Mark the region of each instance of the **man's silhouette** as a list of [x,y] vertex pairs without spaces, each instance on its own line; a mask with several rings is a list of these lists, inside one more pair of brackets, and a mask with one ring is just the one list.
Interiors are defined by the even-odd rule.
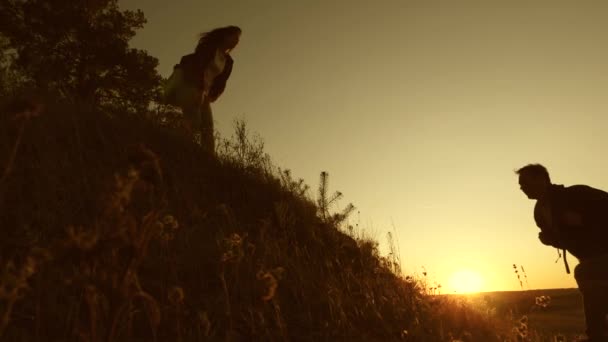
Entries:
[[[566,187],[562,185],[552,184],[548,172],[545,167],[539,164],[529,164],[516,171],[519,176],[520,189],[531,199],[537,200],[534,210],[534,218],[537,225],[541,230],[538,237],[543,244],[555,247],[564,251],[564,259],[567,251],[578,259],[579,263],[574,271],[574,275],[583,297],[588,341],[608,341],[608,325],[607,321],[608,307],[608,193],[585,185],[577,185]],[[566,268],[569,273],[568,266],[566,261]]]

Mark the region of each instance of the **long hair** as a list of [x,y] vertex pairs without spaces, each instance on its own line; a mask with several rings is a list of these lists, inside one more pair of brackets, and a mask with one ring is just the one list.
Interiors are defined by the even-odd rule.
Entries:
[[195,53],[200,54],[210,50],[214,50],[220,47],[221,44],[223,44],[225,37],[229,36],[236,33],[241,33],[241,29],[236,26],[227,26],[225,27],[217,28],[207,32],[200,34],[199,38],[198,43],[195,49]]

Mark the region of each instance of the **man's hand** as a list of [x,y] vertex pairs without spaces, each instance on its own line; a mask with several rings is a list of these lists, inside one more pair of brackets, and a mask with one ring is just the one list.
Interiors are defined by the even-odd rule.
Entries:
[[552,246],[558,248],[564,248],[563,244],[558,240],[557,236],[553,233],[545,231],[541,231],[538,236],[541,242],[546,245]]

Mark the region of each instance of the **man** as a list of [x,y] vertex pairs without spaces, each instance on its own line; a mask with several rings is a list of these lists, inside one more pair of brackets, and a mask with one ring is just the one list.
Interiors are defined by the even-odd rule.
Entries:
[[[608,193],[585,185],[577,185],[566,187],[562,185],[552,184],[548,172],[545,167],[539,164],[529,164],[517,170],[521,190],[531,199],[536,200],[534,216],[537,225],[541,230],[538,237],[542,243],[563,250],[565,261],[567,251],[578,259],[579,263],[574,271],[574,275],[583,296],[588,342],[608,341],[608,325],[607,321],[608,309]],[[566,268],[569,274],[567,262]]]

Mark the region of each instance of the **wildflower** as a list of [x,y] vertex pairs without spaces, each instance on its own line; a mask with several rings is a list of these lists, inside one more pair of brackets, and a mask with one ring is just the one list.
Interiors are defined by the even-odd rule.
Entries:
[[68,241],[74,245],[78,248],[85,251],[92,249],[98,242],[99,236],[98,232],[94,230],[84,230],[82,227],[76,228],[72,226],[69,226],[65,229],[68,236]]
[[261,298],[263,301],[267,301],[271,300],[274,296],[276,292],[278,286],[278,282],[277,278],[280,279],[284,270],[282,267],[278,267],[273,270],[269,271],[263,271],[261,270],[257,273],[256,278],[264,283],[265,292]]
[[178,305],[182,303],[183,303],[184,297],[184,292],[182,288],[178,286],[173,286],[169,291],[168,296],[169,302],[174,305]]
[[566,342],[566,337],[562,334],[558,334],[554,336],[554,342]]
[[236,233],[233,233],[227,240],[228,244],[233,247],[239,246],[242,244],[242,240],[241,236]]
[[179,228],[179,224],[177,220],[171,215],[166,215],[163,219],[163,221],[162,222],[165,227],[169,227],[171,229],[175,230]]
[[264,301],[269,301],[274,297],[275,293],[278,283],[275,277],[269,272],[259,271],[256,276],[257,279],[263,281],[266,293],[260,298]]
[[224,239],[224,244],[225,252],[223,253],[221,258],[222,262],[235,261],[240,261],[244,255],[243,246],[243,240],[247,237],[246,233],[243,237],[236,233],[232,233],[229,237]]
[[35,259],[31,256],[27,256],[22,269],[22,273],[25,278],[28,278],[33,275],[36,271],[36,263]]
[[551,297],[549,296],[543,296],[545,295],[541,296],[535,297],[535,304],[536,306],[541,308],[544,309],[548,307],[551,301]]
[[166,215],[163,219],[157,222],[159,230],[161,240],[166,242],[172,240],[175,235],[175,231],[179,228],[179,224],[177,220],[171,215]]
[[204,336],[209,336],[211,329],[211,323],[208,316],[207,312],[204,312],[198,311],[197,314],[200,326]]
[[528,318],[525,314],[520,320],[520,323],[526,325],[528,322]]

